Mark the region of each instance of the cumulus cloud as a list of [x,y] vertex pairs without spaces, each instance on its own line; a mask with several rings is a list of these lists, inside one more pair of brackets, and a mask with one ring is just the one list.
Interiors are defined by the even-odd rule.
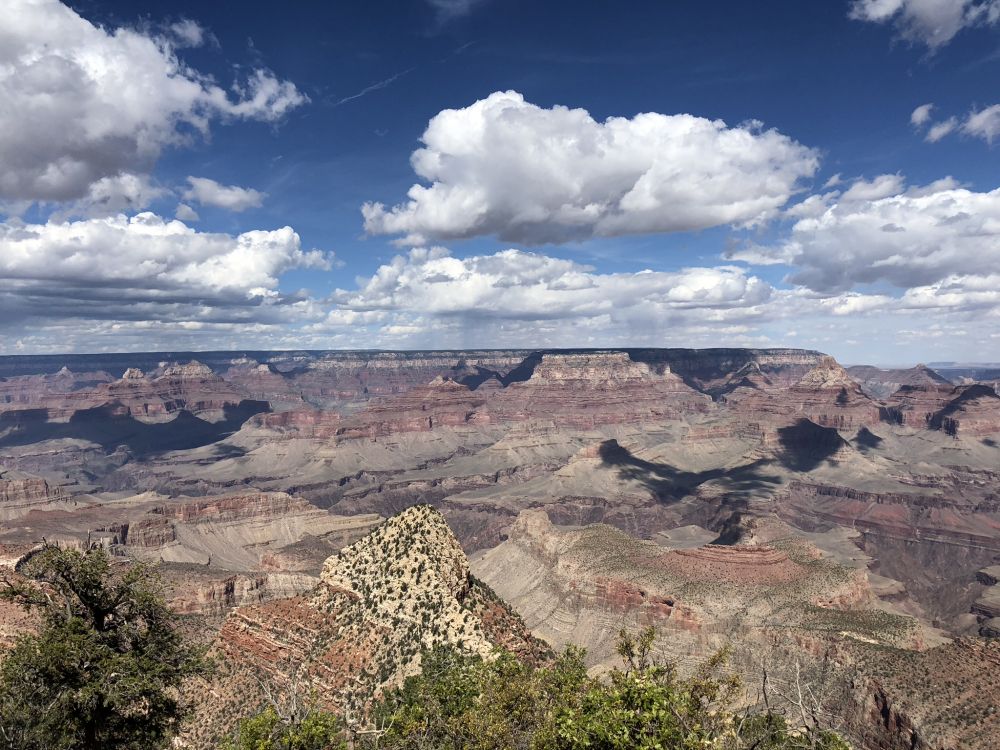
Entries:
[[148,175],[140,174],[122,173],[117,175],[100,178],[88,186],[86,195],[81,199],[61,205],[53,214],[53,218],[60,219],[72,216],[97,217],[136,212],[147,209],[154,200],[168,194],[168,190],[157,184]]
[[947,179],[925,186],[903,190],[891,195],[867,188],[849,199],[850,190],[817,215],[801,219],[792,226],[790,240],[773,250],[775,254],[798,267],[789,280],[818,291],[833,292],[846,290],[857,284],[885,282],[904,289],[936,284],[956,274],[970,277],[1000,273],[1000,191],[976,192],[960,187],[953,180]]
[[250,188],[245,188],[233,185],[225,186],[212,179],[190,176],[186,179],[191,187],[182,194],[184,199],[237,212],[241,212],[250,208],[260,207],[267,194]]
[[190,222],[199,221],[200,217],[197,212],[190,205],[183,203],[179,203],[175,210],[175,218],[184,222]]
[[175,52],[179,47],[201,44],[205,35],[198,25],[183,21],[167,34],[153,35],[130,28],[99,28],[56,0],[7,0],[0,32],[0,200],[61,201],[85,199],[99,181],[146,173],[164,148],[183,143],[193,132],[206,134],[212,121],[239,118],[275,122],[308,100],[293,84],[259,69],[228,91],[181,61]]
[[850,9],[850,18],[863,21],[892,24],[903,39],[913,43],[919,42],[934,50],[950,42],[962,29],[975,26],[996,24],[1000,19],[1000,4],[995,0],[854,0]]
[[901,308],[916,310],[941,310],[980,311],[985,309],[994,310],[1000,308],[1000,273],[987,273],[985,274],[950,274],[937,283],[908,289],[899,302]]
[[841,196],[841,201],[848,202],[874,200],[897,194],[903,189],[905,182],[902,176],[898,174],[882,174],[871,180],[858,179]]
[[408,192],[408,202],[389,208],[380,203],[366,203],[362,209],[368,233],[404,235],[405,241],[421,245],[425,240],[494,235],[508,242],[543,243],[602,236],[695,230],[722,225],[753,225],[774,216],[818,166],[817,153],[774,130],[765,130],[756,122],[729,128],[725,123],[687,115],[639,114],[632,118],[613,117],[599,123],[584,110],[558,106],[548,109],[526,102],[520,93],[497,92],[463,109],[444,110],[432,118],[411,161],[416,174],[430,185],[416,184]]
[[274,230],[255,230],[236,235],[199,232],[178,221],[166,220],[149,212],[128,218],[123,215],[99,219],[41,224],[0,223],[0,316],[8,326],[30,317],[78,320],[156,321],[163,325],[180,322],[258,321],[275,316],[282,307],[305,300],[282,295],[278,290],[278,277],[289,269],[301,267],[329,268],[331,258],[320,251],[303,251],[299,237],[289,226]]
[[491,346],[535,347],[562,346],[810,346],[843,355],[846,351],[854,361],[895,362],[925,358],[919,337],[899,337],[900,323],[918,312],[940,326],[963,332],[947,342],[954,352],[963,349],[971,338],[995,327],[998,307],[989,308],[985,292],[976,305],[958,303],[939,293],[933,304],[916,296],[854,291],[817,292],[801,286],[778,290],[744,270],[728,266],[684,269],[672,272],[602,273],[582,264],[534,252],[510,250],[458,259],[442,248],[413,250],[383,265],[370,277],[359,279],[357,289],[337,291],[329,301],[335,305],[324,319],[304,327],[298,347],[335,340],[344,346],[435,348]]
[[750,307],[767,301],[772,291],[770,285],[738,268],[727,266],[712,268],[689,268],[674,272],[596,273],[592,267],[569,260],[514,249],[460,259],[441,248],[419,248],[384,265],[354,291],[338,291],[334,297],[340,309],[358,312],[405,312],[431,316],[534,320],[599,318],[622,319],[638,312],[651,318],[671,310]]
[[928,104],[921,105],[914,109],[910,117],[910,121],[913,126],[918,128],[923,126],[931,120],[931,113],[934,108],[933,103],[926,103]]

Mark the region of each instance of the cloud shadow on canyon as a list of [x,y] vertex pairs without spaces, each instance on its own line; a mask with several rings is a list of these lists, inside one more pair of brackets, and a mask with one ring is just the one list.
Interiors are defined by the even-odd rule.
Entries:
[[[777,430],[779,444],[781,448],[780,460],[783,466],[797,472],[809,472],[832,457],[841,449],[850,445],[835,428],[825,427],[803,418],[789,426],[782,427]],[[866,442],[876,445],[881,441],[880,437],[876,442],[869,438]],[[862,445],[867,440],[859,434]],[[873,439],[878,437],[869,433]]]
[[[49,440],[67,439],[80,440],[99,445],[106,451],[112,451],[123,445],[135,458],[143,458],[164,452],[197,448],[215,443],[233,434],[248,419],[256,414],[271,410],[267,401],[244,400],[237,405],[225,407],[223,421],[208,422],[185,410],[180,410],[170,422],[145,423],[121,413],[119,405],[113,403],[78,411],[66,422],[50,422],[47,408],[0,413],[0,448],[24,446]],[[224,455],[232,453],[228,448],[221,448]]]
[[637,457],[613,440],[607,440],[599,447],[599,456],[605,465],[618,467],[620,477],[624,480],[636,480],[644,484],[660,503],[678,502],[709,481],[719,481],[725,489],[725,505],[744,507],[747,501],[733,502],[758,491],[772,489],[780,483],[781,479],[778,475],[767,473],[763,470],[774,462],[769,459],[760,459],[741,466],[730,468],[717,468],[694,472],[681,470],[668,464],[648,461]]

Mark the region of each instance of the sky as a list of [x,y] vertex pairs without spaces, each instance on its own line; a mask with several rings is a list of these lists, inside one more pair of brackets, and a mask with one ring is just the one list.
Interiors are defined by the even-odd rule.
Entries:
[[0,354],[229,349],[402,349],[660,346],[788,346],[823,350],[843,362],[887,365],[1000,360],[1000,45],[1000,0],[647,1],[382,0],[320,3],[5,0],[0,28]]

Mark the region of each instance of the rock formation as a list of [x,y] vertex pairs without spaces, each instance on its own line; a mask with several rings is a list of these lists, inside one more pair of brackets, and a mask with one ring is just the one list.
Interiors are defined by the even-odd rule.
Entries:
[[319,585],[308,594],[233,610],[221,629],[219,648],[234,671],[249,670],[286,688],[294,678],[313,689],[323,706],[361,710],[387,686],[398,685],[404,677],[419,670],[421,651],[445,643],[488,658],[498,643],[531,660],[547,659],[548,648],[529,634],[517,617],[496,601],[495,595],[471,577],[465,555],[441,515],[429,506],[416,506],[388,520],[375,531],[331,557],[323,567]]
[[877,425],[881,420],[881,413],[878,405],[862,391],[860,386],[832,357],[824,357],[800,379],[789,387],[761,389],[757,384],[751,383],[737,387],[725,396],[725,403],[745,420],[770,425],[788,425],[805,418],[818,426],[840,430],[853,431],[865,426]]
[[53,487],[45,479],[14,471],[4,471],[0,468],[0,521],[12,521],[26,515],[30,510],[47,506],[64,507],[69,495],[59,486]]
[[634,360],[625,352],[600,352],[588,354],[543,354],[526,380],[512,383],[496,393],[490,402],[490,411],[501,421],[549,421],[560,426],[586,429],[605,424],[636,423],[680,418],[705,413],[711,409],[711,399],[691,388],[664,364],[658,368]]
[[853,379],[857,381],[866,394],[877,400],[887,400],[901,388],[907,386],[920,388],[930,386],[946,386],[952,384],[947,379],[934,370],[921,363],[910,369],[886,369],[862,365],[849,367],[847,371]]

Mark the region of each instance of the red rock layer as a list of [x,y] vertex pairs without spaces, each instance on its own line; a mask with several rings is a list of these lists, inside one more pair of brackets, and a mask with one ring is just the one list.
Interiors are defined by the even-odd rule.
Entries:
[[405,393],[391,398],[379,399],[369,404],[362,412],[345,419],[337,434],[340,438],[374,438],[402,432],[426,431],[441,427],[452,427],[487,424],[491,421],[486,407],[489,388],[472,389],[455,381],[438,378],[429,384],[411,389]]
[[868,366],[854,366],[847,368],[848,373],[854,378],[868,395],[874,398],[882,400],[888,399],[902,387],[907,386],[914,386],[920,388],[930,386],[950,386],[949,381],[933,370],[925,365],[921,364],[909,369],[885,369]]
[[795,384],[787,388],[740,387],[725,397],[726,404],[742,419],[763,425],[785,426],[806,418],[819,426],[853,432],[861,427],[877,425],[882,420],[879,405],[865,394],[861,388],[832,357],[824,357],[820,363]]
[[808,573],[803,567],[790,560],[787,554],[768,546],[733,546],[708,545],[697,548],[671,551],[659,558],[658,564],[673,573],[692,580],[735,583],[746,585],[777,585],[804,578]]
[[279,518],[284,514],[307,512],[316,512],[317,508],[307,501],[281,492],[239,494],[160,506],[153,509],[152,513],[187,523],[203,521],[228,522],[256,518]]
[[955,397],[931,418],[930,425],[933,429],[939,429],[958,437],[980,437],[1000,433],[1000,396],[989,386],[976,384],[957,388]]
[[624,351],[587,354],[544,354],[527,381],[513,383],[495,393],[489,404],[491,412],[498,421],[551,421],[557,425],[587,429],[604,424],[618,424],[681,418],[686,415],[706,413],[713,407],[710,397],[694,390],[665,366],[658,370],[648,364],[634,361]]
[[936,540],[979,548],[1000,550],[1000,497],[992,496],[965,499],[951,494],[893,493],[879,493],[792,481],[778,499],[779,512],[803,528],[832,523],[899,539],[929,542]]
[[886,402],[894,421],[905,426],[921,429],[930,427],[932,419],[954,399],[957,391],[956,387],[950,384],[931,383],[920,385],[904,385],[891,396]]
[[[5,404],[0,397],[0,411],[14,409],[45,409],[49,419],[67,419],[78,411],[110,405],[113,416],[127,416],[149,420],[164,420],[182,409],[195,413],[212,412],[221,414],[226,407],[238,405],[244,396],[205,365],[193,362],[185,365],[164,365],[151,378],[133,368],[126,371],[121,379],[99,382],[91,387],[76,387],[83,382],[74,376],[38,376],[49,379],[32,392],[30,384],[24,387],[20,397]],[[66,388],[52,386],[57,382],[67,384]]]
[[258,414],[247,422],[248,427],[264,429],[272,433],[275,438],[296,439],[328,439],[336,437],[341,430],[343,420],[340,414],[334,411],[310,410],[293,410]]

